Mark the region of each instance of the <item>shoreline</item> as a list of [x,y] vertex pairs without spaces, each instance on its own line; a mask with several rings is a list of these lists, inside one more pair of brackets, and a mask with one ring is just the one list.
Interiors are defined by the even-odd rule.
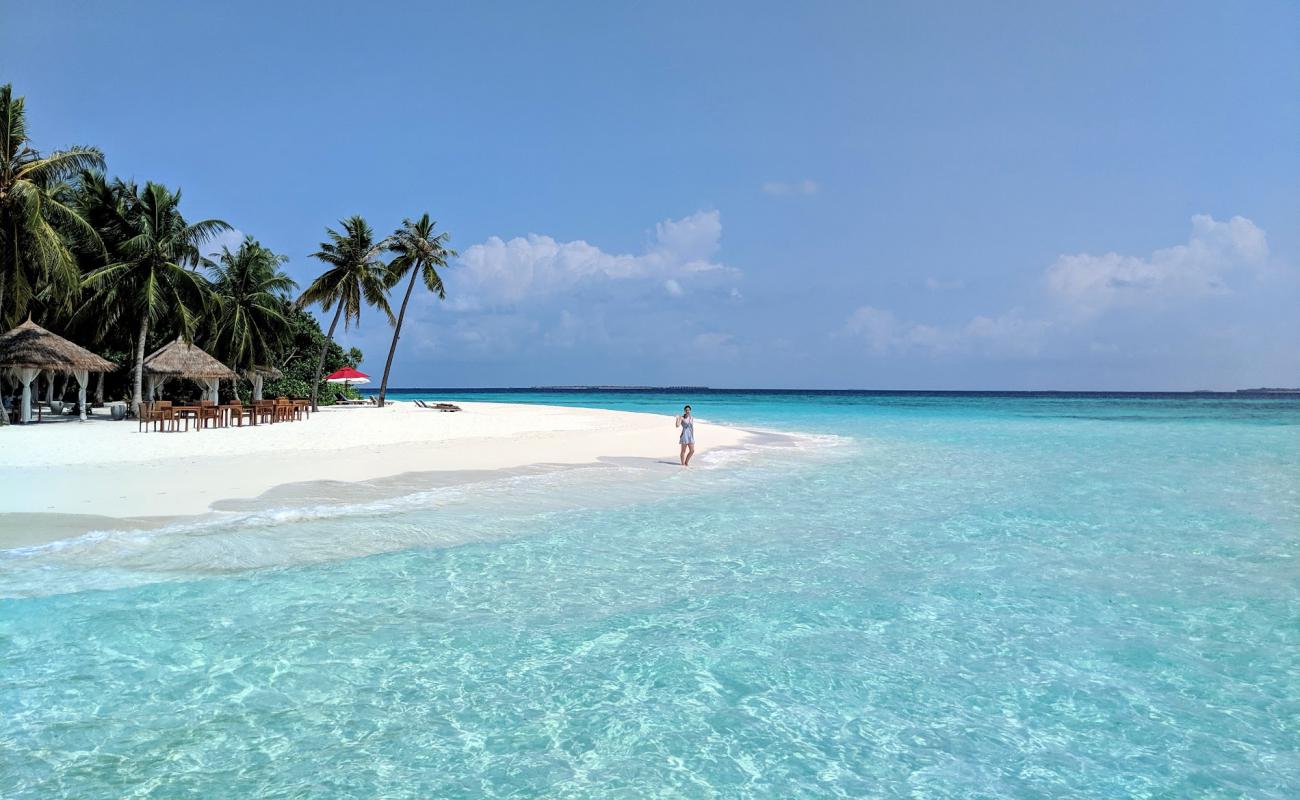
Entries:
[[[0,517],[0,550],[37,545],[93,530],[159,527],[177,519],[223,512],[254,510],[306,499],[318,503],[347,502],[351,496],[387,496],[532,472],[604,465],[643,466],[679,470],[672,417],[627,411],[501,403],[461,403],[462,413],[438,413],[398,401],[384,408],[323,408],[308,420],[259,426],[170,433],[141,432],[134,421],[95,420],[86,424],[71,422],[6,430],[20,462],[0,465],[0,479],[10,496]],[[709,444],[697,449],[697,460],[707,452],[737,448],[764,440],[766,434],[697,421],[697,438]]]

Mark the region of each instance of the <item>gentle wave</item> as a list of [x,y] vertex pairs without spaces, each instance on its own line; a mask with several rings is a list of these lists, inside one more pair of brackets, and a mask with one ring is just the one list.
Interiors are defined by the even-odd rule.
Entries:
[[[687,493],[725,491],[745,483],[744,469],[782,461],[782,454],[799,460],[812,453],[826,452],[852,441],[848,437],[755,430],[755,439],[742,445],[701,452],[697,469],[712,476],[706,481],[691,481],[690,472],[668,469],[672,462],[630,463],[615,461],[592,466],[554,467],[389,495],[383,481],[363,482],[382,496],[356,501],[277,505],[245,511],[220,511],[150,527],[93,530],[72,537],[0,551],[0,596],[31,596],[256,569],[340,560],[417,547],[446,547],[510,535],[526,521],[542,514],[655,501]],[[50,569],[58,572],[58,580],[51,580]]]

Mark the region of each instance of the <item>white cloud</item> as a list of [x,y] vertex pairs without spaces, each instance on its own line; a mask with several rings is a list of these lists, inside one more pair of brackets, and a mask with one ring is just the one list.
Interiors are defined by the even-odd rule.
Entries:
[[224,247],[232,251],[237,250],[247,235],[238,229],[232,229],[217,234],[210,240],[200,247],[200,252],[206,257],[216,258],[222,251]]
[[453,310],[475,310],[487,307],[511,306],[526,301],[531,303],[585,286],[652,280],[674,295],[686,292],[686,284],[712,274],[737,275],[738,271],[711,260],[720,247],[721,223],[718,211],[706,211],[678,220],[667,220],[656,225],[653,240],[640,255],[609,253],[585,241],[560,242],[549,236],[534,234],[505,240],[495,237],[465,249],[448,281]]
[[[995,315],[976,315],[964,324],[939,326],[901,320],[890,311],[867,305],[852,311],[839,334],[861,340],[870,352],[879,355],[918,352],[933,354],[972,353],[1009,356],[1037,355],[1050,344],[1062,345],[1073,334],[1089,334],[1091,323],[1104,312],[1128,309],[1148,314],[1157,308],[1171,310],[1208,296],[1231,294],[1230,281],[1241,273],[1260,275],[1268,268],[1269,250],[1264,230],[1240,215],[1222,223],[1205,214],[1192,217],[1192,232],[1187,244],[1156,250],[1145,258],[1118,254],[1061,256],[1043,273],[1047,295],[1042,310],[1028,316],[1017,309]],[[948,291],[962,284],[929,278],[925,285],[933,291]]]
[[892,312],[870,306],[862,306],[854,311],[844,325],[843,333],[861,338],[872,352],[882,354],[894,349],[902,342],[899,321]]
[[708,332],[699,334],[692,338],[691,352],[693,356],[707,359],[734,358],[739,352],[739,348],[733,335],[720,332]]
[[820,190],[819,184],[811,179],[805,179],[800,181],[789,182],[781,181],[769,181],[762,184],[761,188],[764,193],[774,196],[799,195],[814,195]]
[[1227,222],[1220,222],[1207,215],[1192,216],[1192,233],[1187,244],[1157,250],[1145,258],[1112,252],[1101,255],[1082,254],[1061,256],[1046,271],[1046,284],[1050,294],[1078,316],[1087,318],[1120,307],[1148,307],[1229,292],[1228,281],[1238,271],[1262,270],[1267,265],[1269,252],[1265,233],[1250,220],[1237,215]]
[[935,354],[981,353],[987,355],[1031,355],[1040,351],[1051,323],[1026,318],[1016,311],[994,317],[976,316],[963,325],[939,326],[911,322],[900,319],[890,311],[870,306],[861,306],[852,313],[841,330],[841,334],[862,340],[870,352],[880,355],[920,352]]

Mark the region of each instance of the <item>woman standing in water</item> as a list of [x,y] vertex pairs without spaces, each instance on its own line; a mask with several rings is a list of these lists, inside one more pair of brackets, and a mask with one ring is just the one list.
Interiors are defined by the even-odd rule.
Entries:
[[694,421],[692,415],[690,405],[686,405],[682,414],[675,418],[675,426],[682,430],[679,438],[680,448],[680,461],[683,466],[689,466],[689,463],[695,452],[693,426]]

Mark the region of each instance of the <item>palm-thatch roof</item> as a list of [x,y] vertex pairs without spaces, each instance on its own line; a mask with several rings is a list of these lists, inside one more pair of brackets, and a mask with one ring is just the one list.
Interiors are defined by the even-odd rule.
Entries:
[[237,379],[236,373],[203,350],[193,345],[178,339],[149,355],[144,362],[144,371],[154,375],[201,379]]
[[107,372],[116,369],[116,365],[88,350],[35,324],[29,318],[26,322],[0,336],[0,367],[45,369],[62,372],[71,372],[81,370],[92,372]]

